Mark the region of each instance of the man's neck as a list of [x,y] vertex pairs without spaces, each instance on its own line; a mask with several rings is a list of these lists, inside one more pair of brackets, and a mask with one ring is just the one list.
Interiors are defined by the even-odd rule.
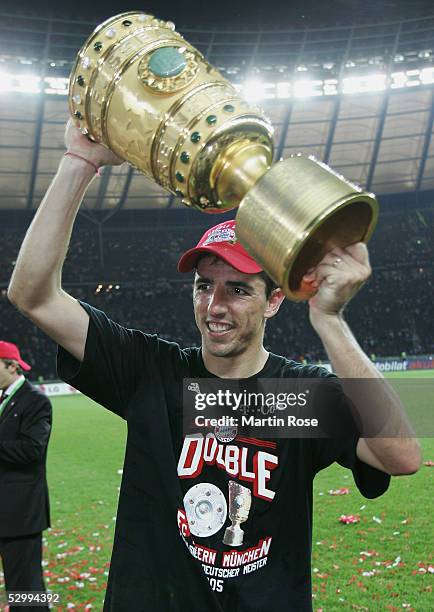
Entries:
[[249,353],[244,353],[230,357],[220,357],[212,355],[202,347],[202,355],[205,367],[211,373],[221,378],[232,378],[230,379],[247,378],[253,376],[261,371],[267,361],[269,354],[262,345],[258,349],[250,350]]

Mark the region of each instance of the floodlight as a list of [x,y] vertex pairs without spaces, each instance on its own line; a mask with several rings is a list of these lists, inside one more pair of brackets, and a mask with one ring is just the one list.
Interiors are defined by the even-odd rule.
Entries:
[[294,83],[293,88],[293,95],[296,97],[312,97],[319,96],[323,95],[323,80],[299,80]]
[[261,81],[256,79],[252,79],[247,81],[243,84],[242,89],[243,97],[248,101],[252,101],[252,102],[260,100],[264,98],[264,83]]

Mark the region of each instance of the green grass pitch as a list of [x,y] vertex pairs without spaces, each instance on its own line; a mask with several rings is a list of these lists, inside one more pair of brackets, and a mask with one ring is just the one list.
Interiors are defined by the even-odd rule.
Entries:
[[[432,589],[434,574],[433,528],[432,524],[434,467],[422,466],[417,475],[393,478],[388,493],[376,500],[367,500],[358,493],[349,471],[335,464],[317,476],[314,488],[314,529],[312,551],[314,609],[318,612],[330,612],[336,610],[415,610],[419,612],[431,612],[434,608]],[[48,588],[61,596],[62,604],[57,610],[75,609],[101,610],[106,583],[114,530],[116,509],[123,462],[126,427],[124,422],[83,396],[54,398],[54,426],[49,450],[48,469],[52,514],[52,529],[45,533],[44,558],[44,573]],[[425,461],[434,461],[434,438],[421,440]],[[338,521],[341,514],[359,514],[361,522],[345,525]],[[434,377],[433,371],[405,373],[406,377]],[[332,496],[328,491],[348,486],[350,491],[348,495]]]

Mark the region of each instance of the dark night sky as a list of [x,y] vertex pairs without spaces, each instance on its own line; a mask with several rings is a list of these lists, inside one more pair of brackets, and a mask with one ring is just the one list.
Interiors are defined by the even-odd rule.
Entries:
[[389,21],[405,17],[416,17],[434,14],[434,4],[432,0],[262,0],[168,0],[164,2],[153,0],[144,0],[140,2],[136,0],[76,0],[64,2],[57,0],[1,0],[1,10],[10,9],[40,14],[51,12],[55,17],[73,17],[96,22],[107,18],[115,14],[132,10],[143,10],[162,18],[172,20],[180,27],[192,27],[215,24],[228,25],[235,27],[268,25],[272,27],[290,28],[299,26],[312,27],[330,26],[362,21],[367,22]]

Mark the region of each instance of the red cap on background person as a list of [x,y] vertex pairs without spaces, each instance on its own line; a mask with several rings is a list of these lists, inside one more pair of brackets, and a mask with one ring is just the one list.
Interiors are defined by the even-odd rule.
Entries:
[[196,246],[183,254],[178,263],[178,272],[188,272],[194,269],[201,254],[204,253],[217,256],[237,270],[243,273],[250,274],[256,274],[262,272],[263,270],[238,241],[235,234],[236,224],[236,220],[229,220],[213,227],[206,231]]
[[18,348],[15,344],[4,341],[0,341],[0,359],[4,359],[17,361],[20,366],[23,370],[27,371],[31,370],[31,366],[24,361],[22,359]]

